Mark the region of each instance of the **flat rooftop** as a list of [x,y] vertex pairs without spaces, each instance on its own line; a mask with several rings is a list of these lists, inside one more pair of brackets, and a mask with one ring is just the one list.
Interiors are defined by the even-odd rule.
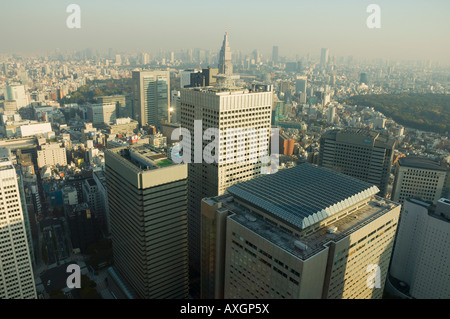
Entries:
[[[303,236],[299,238],[293,234],[281,228],[275,226],[266,220],[260,215],[252,212],[246,208],[233,201],[231,195],[225,195],[222,202],[224,203],[221,209],[227,209],[234,214],[228,217],[272,243],[300,259],[305,260],[326,248],[326,244],[330,242],[336,242],[348,236],[352,233],[365,226],[374,220],[391,211],[395,207],[400,205],[374,195],[365,206],[331,224],[321,228],[308,235]],[[295,244],[297,240],[308,247],[305,249],[299,249]],[[334,226],[338,229],[333,233],[328,233],[327,229]]]
[[402,166],[410,167],[414,168],[427,169],[433,170],[446,171],[447,169],[444,165],[437,161],[434,161],[426,158],[414,157],[403,157],[399,159],[399,165]]
[[305,163],[292,168],[283,170],[271,175],[262,175],[251,180],[235,184],[227,189],[228,193],[251,205],[296,228],[303,229],[331,216],[378,193],[379,189],[373,185],[349,176],[321,167]]
[[120,155],[127,160],[142,170],[149,170],[161,168],[173,165],[177,165],[164,153],[162,153],[153,148],[148,144],[141,144],[137,146],[131,146],[127,148],[122,148],[112,149],[110,150]]

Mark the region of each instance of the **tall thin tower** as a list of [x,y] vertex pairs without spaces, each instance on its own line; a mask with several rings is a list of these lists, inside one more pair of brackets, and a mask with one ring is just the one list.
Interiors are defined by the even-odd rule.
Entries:
[[[201,200],[206,197],[216,196],[225,192],[226,188],[237,182],[250,179],[261,174],[263,165],[260,159],[268,153],[263,144],[268,144],[271,125],[271,111],[273,100],[273,94],[271,86],[254,87],[250,90],[234,86],[232,82],[235,77],[231,73],[232,67],[227,35],[225,34],[219,65],[219,73],[216,77],[220,83],[215,87],[181,89],[181,121],[182,127],[188,130],[193,137],[191,141],[191,151],[195,146],[195,140],[202,138],[203,132],[209,129],[220,129],[220,136],[214,137],[217,161],[209,164],[204,160],[196,161],[195,152],[191,152],[191,162],[188,166],[188,203],[190,264],[194,274],[200,270],[200,234]],[[231,139],[224,134],[227,129],[241,129],[245,132],[249,129],[264,131],[258,139],[252,139],[245,136]],[[233,162],[221,161],[229,156],[233,149],[241,151],[243,160]],[[203,139],[203,150],[210,142]],[[197,129],[199,122],[202,127]]]
[[233,66],[231,61],[232,55],[231,50],[229,44],[228,35],[226,31],[225,33],[223,43],[220,51],[218,69],[219,67],[219,74],[230,75],[232,75],[233,71]]

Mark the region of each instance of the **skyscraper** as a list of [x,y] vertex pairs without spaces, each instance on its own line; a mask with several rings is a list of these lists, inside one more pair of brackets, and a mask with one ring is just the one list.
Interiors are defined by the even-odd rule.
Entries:
[[326,66],[328,64],[329,58],[329,49],[327,48],[322,48],[321,51],[321,57],[320,62],[321,66]]
[[327,119],[329,123],[333,123],[334,122],[336,110],[334,106],[330,106],[328,110]]
[[436,204],[439,199],[444,195],[446,179],[447,177],[448,179],[449,169],[447,164],[423,158],[415,157],[406,157],[400,158],[396,166],[395,179],[392,194],[392,199],[397,202],[402,203],[407,199],[412,198],[420,199],[423,201],[428,201]]
[[295,84],[296,86],[296,93],[301,93],[305,95],[306,97],[307,81],[307,77],[305,76],[298,76],[297,75]]
[[133,91],[133,119],[137,120],[141,126],[145,126],[147,124],[158,126],[168,121],[169,116],[170,96],[170,76],[169,71],[132,71]]
[[[221,136],[217,138],[215,152],[218,156],[217,162],[209,164],[205,162],[195,163],[194,152],[192,152],[189,167],[189,240],[193,254],[191,261],[197,269],[199,265],[200,243],[200,207],[202,198],[220,195],[231,185],[239,181],[250,179],[260,174],[262,165],[260,160],[253,162],[255,158],[259,159],[268,153],[263,144],[268,145],[271,125],[271,113],[273,94],[271,88],[264,87],[260,90],[253,91],[245,89],[223,89],[209,87],[203,88],[181,89],[181,122],[182,128],[188,129],[192,137],[191,142],[191,150],[194,150],[194,144],[195,134],[201,134],[210,128],[220,129]],[[235,150],[241,150],[244,161],[240,162],[226,163],[222,161],[234,150],[226,145],[227,141],[225,135],[226,129],[238,129],[242,128],[244,133],[249,129],[258,129],[264,131],[266,137],[261,140],[243,136],[236,140],[233,145]],[[194,132],[196,119],[202,126],[201,131]],[[202,150],[211,142],[203,140],[202,145]]]
[[23,85],[17,85],[15,86],[7,86],[4,90],[5,101],[16,101],[17,106],[17,110],[23,107],[26,107],[29,103],[29,99],[25,91],[25,86]]
[[[202,200],[202,298],[260,299],[269,298],[304,299],[346,299],[381,298],[390,260],[401,205],[376,197],[378,190],[376,186],[330,170],[305,163],[290,169],[282,170],[275,174],[262,176],[251,180],[235,184],[227,190],[228,194]],[[374,270],[379,278],[374,280]]]
[[378,132],[361,129],[348,128],[341,130],[331,130],[322,135],[320,142],[319,165],[349,175],[377,186],[380,191],[379,196],[386,197],[388,185],[393,159],[393,155],[395,140],[382,136]]
[[232,58],[231,50],[229,44],[227,31],[224,36],[223,44],[222,45],[219,56],[219,61],[218,66],[219,70],[219,74],[232,75],[233,71]]
[[396,240],[389,272],[388,291],[405,298],[430,299],[450,299],[450,293],[450,245],[450,199],[441,198],[433,205],[414,199],[406,199],[401,213]]
[[364,84],[363,83],[367,85],[369,84],[368,76],[367,73],[361,73],[360,76],[360,84]]
[[188,297],[188,256],[187,227],[187,164],[174,164],[165,154],[156,151],[147,144],[134,147],[120,147],[105,151],[105,157],[107,184],[107,193],[109,209],[114,265],[110,272],[113,287],[121,287],[115,291],[115,295],[130,298],[184,299]]
[[[228,39],[225,33],[219,65],[219,74],[216,79],[221,82],[217,87],[181,89],[181,127],[187,129],[193,137],[189,146],[191,150],[191,164],[189,164],[189,185],[188,192],[190,263],[193,270],[199,271],[200,265],[200,221],[201,201],[204,197],[208,197],[220,195],[231,185],[239,181],[250,179],[260,174],[263,166],[261,158],[267,155],[270,130],[271,126],[271,111],[273,99],[272,86],[255,86],[251,89],[234,87],[232,69],[229,52]],[[197,162],[194,153],[195,139],[201,139],[205,130],[210,129],[220,129],[220,136],[215,136],[215,147],[216,161],[210,164],[201,159]],[[234,154],[234,150],[240,150],[243,161],[224,161]],[[251,128],[262,132],[257,140],[245,135]],[[226,137],[225,133],[228,129],[243,130],[240,136]],[[202,150],[211,142],[207,140],[202,140]],[[203,126],[195,132],[196,124]]]
[[2,199],[2,203],[0,206],[0,299],[37,299],[33,274],[32,263],[28,243],[25,223],[16,172],[10,158],[10,154],[7,150],[1,149],[0,154],[0,195]]
[[273,46],[272,55],[272,61],[275,65],[276,64],[279,62],[279,50],[278,46]]

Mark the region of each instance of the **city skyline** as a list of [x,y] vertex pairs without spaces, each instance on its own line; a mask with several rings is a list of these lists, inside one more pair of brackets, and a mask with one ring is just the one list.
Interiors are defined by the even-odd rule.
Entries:
[[146,51],[171,50],[175,51],[188,48],[198,48],[216,50],[220,47],[219,35],[228,31],[233,51],[251,52],[254,48],[263,53],[265,57],[270,58],[273,46],[279,46],[279,56],[293,57],[311,54],[315,58],[319,58],[321,48],[328,48],[330,57],[349,56],[372,59],[405,60],[429,60],[445,64],[450,63],[448,42],[444,41],[450,23],[445,15],[450,7],[450,3],[439,0],[425,3],[400,1],[393,3],[386,1],[377,1],[381,9],[381,28],[370,29],[365,22],[371,13],[366,11],[370,3],[348,0],[337,3],[325,0],[319,4],[310,2],[285,0],[272,7],[269,2],[248,0],[244,2],[231,1],[226,5],[201,1],[172,1],[171,5],[138,0],[128,3],[117,1],[98,1],[94,3],[83,0],[77,1],[81,11],[81,29],[69,29],[65,23],[70,14],[65,11],[70,2],[49,0],[37,3],[29,1],[9,4],[0,23],[0,28],[9,32],[0,34],[0,40],[3,44],[0,53],[24,53],[60,50],[77,50],[88,48],[103,50],[109,49]]
[[[138,0],[125,3],[114,0],[63,2],[44,0],[39,3],[11,3],[0,20],[0,162],[0,298],[67,299],[182,299],[167,307],[168,313],[191,314],[235,313],[228,307],[194,305],[196,299],[234,299],[236,312],[263,313],[246,299],[409,299],[450,298],[450,255],[447,249],[450,241],[450,60],[447,55],[445,4],[438,0],[423,5],[404,1],[365,3],[356,0],[309,2],[301,0],[225,2],[200,1],[160,3]],[[381,26],[376,12],[381,7]],[[272,304],[262,304],[266,313]]]

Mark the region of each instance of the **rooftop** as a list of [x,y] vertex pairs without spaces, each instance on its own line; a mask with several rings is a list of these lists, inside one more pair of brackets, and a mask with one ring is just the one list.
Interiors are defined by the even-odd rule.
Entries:
[[170,166],[176,164],[164,153],[160,152],[152,147],[148,144],[142,144],[135,146],[131,146],[127,148],[122,148],[114,149],[110,150],[119,154],[124,158],[142,170],[150,170]]
[[378,193],[379,189],[375,186],[357,179],[322,167],[318,167],[308,163],[304,163],[292,168],[279,171],[275,174],[261,176],[245,182],[235,184],[227,189],[228,193],[270,214],[280,220],[300,229],[306,228]]
[[445,166],[439,162],[424,158],[416,157],[403,157],[399,159],[399,165],[402,166],[417,168],[426,169],[445,171],[447,170]]
[[[222,202],[225,202],[221,209],[227,209],[234,214],[228,217],[250,230],[300,259],[305,260],[323,250],[328,242],[336,242],[344,238],[390,211],[399,204],[387,200],[377,196],[373,196],[369,202],[365,206],[327,226],[320,228],[312,233],[299,238],[293,234],[279,227],[275,227],[260,215],[252,212],[231,199],[230,195],[228,199],[225,194]],[[301,242],[307,249],[301,249],[296,246],[295,242]],[[327,230],[332,227],[336,227],[335,231],[331,234]]]

